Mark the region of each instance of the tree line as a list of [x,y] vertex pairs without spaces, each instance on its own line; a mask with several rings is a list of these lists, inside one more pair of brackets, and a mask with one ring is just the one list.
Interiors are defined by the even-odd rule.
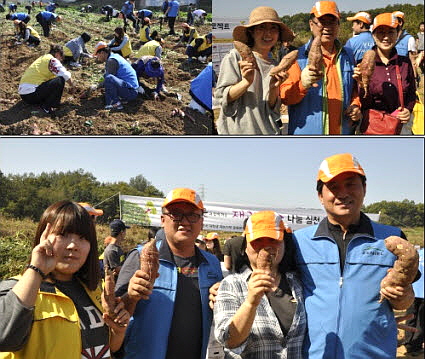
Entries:
[[[141,174],[132,178],[127,182],[100,183],[90,172],[85,172],[82,168],[74,171],[42,173],[38,175],[32,173],[4,175],[0,170],[0,214],[9,217],[18,219],[29,218],[34,221],[38,221],[44,209],[54,202],[64,199],[69,199],[78,202],[87,202],[94,206],[100,203],[98,207],[104,211],[104,215],[97,218],[99,223],[108,223],[119,214],[119,197],[115,194],[120,193],[128,195],[151,197],[164,197],[164,193],[157,188]],[[381,223],[406,227],[424,227],[424,204],[405,199],[401,201],[382,201],[364,206],[363,211],[369,213],[381,213]]]
[[120,192],[127,195],[154,197],[164,197],[163,193],[149,182],[143,175],[138,175],[130,179],[128,183],[123,181],[110,183],[101,183],[90,173],[81,169],[75,171],[42,173],[38,175],[32,173],[4,175],[0,170],[0,213],[5,216],[19,219],[28,218],[38,222],[43,211],[51,204],[60,200],[67,199],[79,202],[87,202],[94,206],[100,203],[99,208],[104,211],[104,215],[98,218],[98,223],[108,223],[119,214],[119,199],[116,194]]

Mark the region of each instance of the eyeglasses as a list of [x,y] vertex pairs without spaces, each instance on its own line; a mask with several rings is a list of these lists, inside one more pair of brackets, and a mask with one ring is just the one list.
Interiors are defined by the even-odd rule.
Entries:
[[188,223],[196,223],[201,219],[199,218],[204,217],[201,214],[193,213],[194,212],[190,213],[172,212],[167,212],[169,213],[163,213],[163,215],[167,215],[168,216],[175,222],[180,222],[182,221],[184,217],[190,222]]
[[331,20],[321,20],[316,22],[312,20],[311,20],[314,24],[320,28],[324,27],[328,27],[335,26],[340,23],[339,22],[338,19],[335,19]]

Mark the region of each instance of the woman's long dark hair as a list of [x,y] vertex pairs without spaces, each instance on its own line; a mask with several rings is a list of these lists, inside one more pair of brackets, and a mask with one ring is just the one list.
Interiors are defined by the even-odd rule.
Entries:
[[81,206],[75,202],[64,200],[55,203],[48,207],[42,215],[37,228],[33,244],[33,248],[39,244],[41,236],[47,225],[47,223],[51,223],[51,232],[57,234],[76,234],[87,240],[90,244],[90,251],[84,264],[74,275],[80,279],[90,290],[95,290],[99,284],[100,276],[100,272],[97,245],[97,240],[94,222],[90,217],[89,213]]

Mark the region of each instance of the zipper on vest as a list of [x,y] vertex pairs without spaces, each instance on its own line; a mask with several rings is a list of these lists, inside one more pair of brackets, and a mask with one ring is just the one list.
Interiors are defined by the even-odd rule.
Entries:
[[341,288],[343,284],[343,281],[344,279],[342,275],[339,279],[339,287]]

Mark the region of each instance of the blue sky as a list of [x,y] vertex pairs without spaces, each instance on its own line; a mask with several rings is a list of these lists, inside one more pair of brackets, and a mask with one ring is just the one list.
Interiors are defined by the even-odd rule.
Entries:
[[[244,17],[248,18],[251,10],[258,6],[270,6],[274,8],[280,16],[289,15],[293,15],[299,13],[309,13],[315,2],[314,0],[293,0],[289,1],[281,0],[268,0],[264,1],[250,0],[213,0],[213,15],[219,17]],[[345,12],[353,11],[356,12],[364,10],[385,7],[388,5],[399,4],[410,4],[414,5],[419,4],[423,4],[423,0],[355,0],[337,0],[336,2],[340,11]]]
[[0,139],[0,170],[6,174],[16,174],[74,170],[81,168],[91,173],[101,182],[129,181],[131,177],[142,174],[156,187],[165,193],[176,187],[190,187],[205,193],[204,201],[224,202],[275,207],[291,207],[320,208],[315,189],[315,177],[321,161],[326,157],[336,153],[349,152],[356,156],[366,171],[368,188],[365,203],[369,204],[383,200],[399,200],[407,199],[423,203],[424,191],[424,138],[366,138],[362,137],[342,138],[207,138],[173,137],[151,138],[47,138],[6,138]]

